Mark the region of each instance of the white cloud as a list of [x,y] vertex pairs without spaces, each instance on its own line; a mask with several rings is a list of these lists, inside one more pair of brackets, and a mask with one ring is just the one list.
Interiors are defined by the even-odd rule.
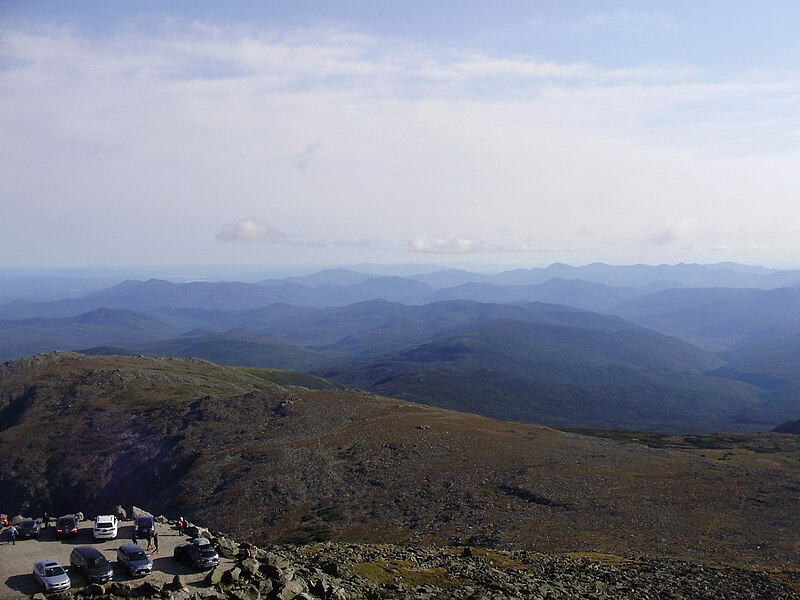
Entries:
[[700,225],[697,219],[693,217],[689,217],[681,219],[673,219],[656,228],[640,242],[642,246],[673,246],[675,245],[690,248],[694,246],[696,237],[700,231]]
[[232,224],[225,225],[216,236],[217,242],[237,242],[270,244],[297,243],[301,245],[308,245],[301,238],[278,231],[269,226],[254,219],[243,219]]
[[366,248],[380,245],[377,239],[364,238],[353,240],[327,240],[313,239],[303,236],[285,233],[277,230],[267,224],[251,218],[246,218],[233,223],[224,225],[216,236],[216,241],[224,243],[229,242],[238,242],[252,244],[281,245],[320,247],[324,246],[333,247],[357,247]]

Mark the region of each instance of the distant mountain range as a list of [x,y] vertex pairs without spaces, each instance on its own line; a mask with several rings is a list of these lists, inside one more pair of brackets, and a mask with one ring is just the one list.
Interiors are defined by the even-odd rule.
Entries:
[[413,304],[426,304],[440,300],[469,299],[481,302],[548,302],[603,312],[610,310],[619,302],[656,291],[685,287],[715,287],[769,289],[800,286],[800,271],[775,271],[726,263],[718,265],[613,266],[596,263],[582,267],[555,264],[543,269],[520,269],[492,275],[450,270],[408,277],[379,276],[343,269],[327,270],[314,275],[264,281],[259,284],[232,282],[207,282],[175,283],[161,280],[129,281],[79,297],[43,302],[11,302],[0,306],[0,319],[73,316],[101,308],[125,309],[140,312],[164,307],[241,310],[281,303],[303,306],[340,306],[376,299]]
[[609,312],[641,325],[691,342],[714,351],[749,346],[800,332],[800,287],[766,290],[719,288],[682,289],[671,289],[622,301]]
[[135,346],[169,338],[181,333],[181,329],[142,314],[129,311],[99,308],[77,316],[51,319],[39,318],[0,321],[0,361],[54,349],[75,349],[92,345]]
[[598,263],[579,268],[556,264],[544,269],[521,269],[490,276],[454,270],[403,277],[378,275],[343,269],[261,283],[128,281],[78,297],[44,302],[13,302],[0,307],[0,360],[56,349],[154,356],[196,357],[227,365],[292,369],[323,375],[348,386],[494,417],[562,426],[675,431],[697,431],[770,429],[800,415],[800,353],[797,349],[800,332],[800,272],[771,270],[732,264],[709,265],[613,266]]

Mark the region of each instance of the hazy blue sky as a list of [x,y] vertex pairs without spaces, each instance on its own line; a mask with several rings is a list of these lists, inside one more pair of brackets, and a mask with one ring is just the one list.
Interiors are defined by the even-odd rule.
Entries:
[[446,1],[344,2],[72,1],[0,0],[0,266],[219,264],[342,264],[358,262],[456,262],[539,265],[555,262],[714,262],[729,261],[800,267],[800,1],[765,2]]

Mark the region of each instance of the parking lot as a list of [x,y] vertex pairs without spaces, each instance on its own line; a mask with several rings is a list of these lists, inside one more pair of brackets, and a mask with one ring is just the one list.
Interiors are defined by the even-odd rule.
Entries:
[[[39,539],[17,540],[16,545],[11,545],[7,527],[0,534],[0,599],[32,595],[42,590],[32,574],[34,562],[44,559],[51,559],[66,567],[69,563],[69,556],[72,549],[80,545],[90,545],[98,548],[113,565],[115,581],[135,581],[116,561],[116,550],[120,545],[131,542],[133,531],[133,521],[120,521],[117,540],[94,540],[92,534],[92,520],[79,523],[78,537],[62,540],[56,540],[54,525],[40,531]],[[195,591],[208,587],[202,582],[207,572],[198,572],[173,560],[172,555],[175,546],[188,541],[188,537],[179,535],[174,526],[156,523],[160,548],[158,553],[148,552],[153,563],[153,573],[145,578],[170,583],[176,574],[184,575],[189,587]],[[73,588],[82,588],[87,584],[82,575],[70,575]],[[221,558],[220,565],[224,567],[231,561]],[[140,540],[139,545],[144,549],[147,543]]]

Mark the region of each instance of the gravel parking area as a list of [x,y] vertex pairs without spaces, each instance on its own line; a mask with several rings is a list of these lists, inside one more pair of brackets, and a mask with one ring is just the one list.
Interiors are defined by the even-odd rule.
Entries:
[[[0,599],[32,596],[41,590],[32,573],[34,562],[44,559],[52,559],[68,567],[70,551],[76,546],[90,545],[100,549],[112,564],[114,571],[114,581],[133,581],[125,569],[116,563],[116,551],[119,546],[132,540],[133,521],[120,522],[117,540],[94,540],[92,534],[92,521],[79,522],[79,533],[76,538],[57,540],[55,536],[55,527],[51,524],[50,528],[41,530],[39,539],[17,540],[16,545],[11,545],[7,527],[0,532]],[[172,557],[174,547],[189,540],[186,536],[180,536],[174,526],[156,523],[160,548],[158,553],[147,552],[154,564],[153,573],[146,578],[170,583],[177,573],[185,577],[190,589],[197,590],[207,588],[203,580],[207,572],[197,572],[187,566],[175,562]],[[88,585],[81,575],[71,575],[72,589],[79,589]],[[220,565],[234,562],[221,558]],[[147,546],[140,541],[140,546]]]

